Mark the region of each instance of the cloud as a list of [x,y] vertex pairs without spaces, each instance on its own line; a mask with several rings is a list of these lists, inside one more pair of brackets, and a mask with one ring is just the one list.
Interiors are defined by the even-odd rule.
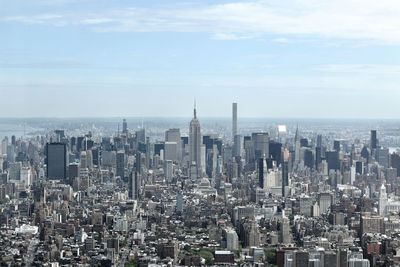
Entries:
[[400,44],[400,21],[397,16],[400,12],[400,6],[397,0],[378,1],[374,0],[333,0],[329,1],[313,0],[293,0],[289,1],[271,0],[263,0],[206,5],[174,5],[159,7],[113,7],[102,10],[71,10],[67,13],[28,15],[19,15],[3,18],[2,21],[12,21],[30,24],[71,25],[79,24],[99,32],[202,32],[209,33],[214,39],[225,40],[233,40],[258,37],[264,35],[279,35],[286,36],[272,39],[278,42],[288,42],[291,36],[309,36],[332,39],[355,40],[387,44]]

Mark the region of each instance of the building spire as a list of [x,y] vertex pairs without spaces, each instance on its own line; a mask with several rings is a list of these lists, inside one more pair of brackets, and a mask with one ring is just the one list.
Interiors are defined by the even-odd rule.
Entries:
[[196,113],[196,99],[194,99],[194,118],[197,118]]

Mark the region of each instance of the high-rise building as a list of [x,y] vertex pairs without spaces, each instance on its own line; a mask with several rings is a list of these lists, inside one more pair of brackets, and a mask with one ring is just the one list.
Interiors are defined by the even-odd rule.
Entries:
[[46,152],[47,174],[47,179],[52,180],[65,180],[67,177],[67,157],[66,144],[60,143],[48,143],[46,146]]
[[127,124],[126,119],[123,119],[123,128],[122,132],[126,134],[128,130],[127,129]]
[[273,142],[269,142],[269,158],[270,158],[275,161],[276,161],[276,166],[279,166],[281,163],[282,145],[281,143],[272,141]]
[[201,169],[201,136],[200,123],[198,119],[197,120],[196,108],[196,104],[194,107],[194,116],[190,123],[189,136],[189,151],[190,163],[192,166],[193,162],[196,166],[198,171],[198,175],[200,175]]
[[255,157],[255,159],[258,159],[265,156],[266,157],[268,157],[269,153],[269,137],[268,133],[252,133],[252,135],[251,139],[253,142]]
[[328,163],[328,171],[333,169],[334,170],[339,170],[340,168],[339,155],[338,151],[328,151],[324,154],[326,154],[326,158]]
[[371,150],[374,149],[378,148],[377,147],[377,131],[375,130],[371,130],[371,135],[370,146]]
[[298,163],[299,165],[300,159],[300,137],[298,129],[298,127],[296,128],[295,141],[295,152],[294,167],[297,168]]
[[339,152],[340,150],[340,141],[338,140],[334,140],[334,150]]
[[124,177],[125,163],[125,155],[124,151],[118,151],[116,157],[116,176],[120,176],[122,178]]
[[238,134],[237,131],[237,103],[234,102],[232,105],[232,138],[236,138],[234,137]]
[[[182,146],[180,130],[177,128],[172,128],[174,129],[170,129],[165,132],[165,143],[170,142],[175,142],[176,144],[176,155],[170,160],[176,160],[180,161],[182,157]],[[167,154],[167,147],[165,147],[165,151]]]
[[318,134],[317,137],[317,143],[316,147],[317,147],[321,148],[322,146],[322,135]]
[[282,160],[283,158],[282,165],[282,197],[285,197],[286,195],[286,187],[290,186],[289,185],[289,159],[290,153],[289,155],[289,151],[286,146],[282,152]]
[[379,215],[386,215],[386,208],[388,201],[387,193],[386,192],[386,188],[384,184],[382,184],[380,188],[379,194],[378,209]]
[[129,184],[128,195],[130,199],[138,199],[139,195],[139,187],[140,185],[139,180],[139,176],[137,172],[136,172],[134,168],[130,173],[129,178]]
[[264,188],[264,179],[266,175],[267,171],[267,163],[265,157],[258,159],[258,170],[259,186],[260,188]]
[[386,168],[390,167],[389,166],[389,149],[385,148],[377,148],[376,151],[376,159],[380,165]]
[[234,142],[232,152],[234,157],[238,156],[242,156],[241,155],[242,146],[241,135],[235,135],[234,138]]

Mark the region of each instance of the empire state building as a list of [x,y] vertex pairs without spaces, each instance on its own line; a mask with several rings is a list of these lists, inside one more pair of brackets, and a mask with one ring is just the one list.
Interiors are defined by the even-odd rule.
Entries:
[[197,120],[196,111],[196,104],[194,107],[194,117],[191,121],[190,123],[189,138],[189,147],[190,163],[191,165],[195,164],[198,172],[200,173],[201,167],[201,137],[200,124],[198,118]]

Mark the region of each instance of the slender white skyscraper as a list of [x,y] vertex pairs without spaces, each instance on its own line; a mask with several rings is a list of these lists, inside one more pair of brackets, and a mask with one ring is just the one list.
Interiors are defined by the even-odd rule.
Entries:
[[237,103],[234,102],[232,105],[232,139],[234,139],[237,134]]
[[201,137],[200,124],[198,118],[197,120],[196,107],[196,102],[194,105],[194,117],[191,121],[190,123],[189,140],[189,148],[190,164],[191,164],[195,163],[198,171],[198,174],[200,174],[201,166]]

